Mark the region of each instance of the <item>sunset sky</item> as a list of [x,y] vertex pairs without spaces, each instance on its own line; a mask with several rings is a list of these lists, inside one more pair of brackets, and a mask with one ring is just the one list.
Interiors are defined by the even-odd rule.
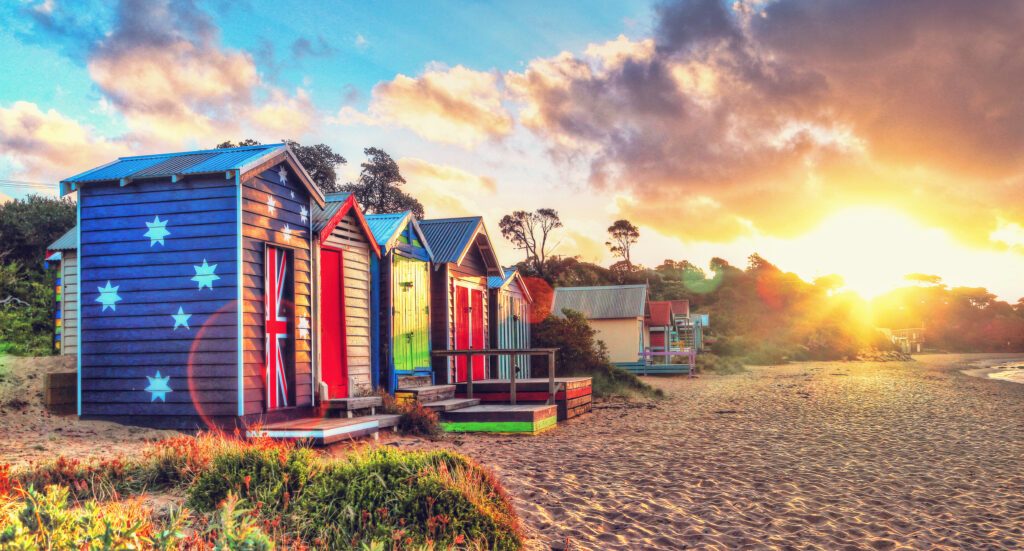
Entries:
[[[611,2],[351,2],[329,6],[311,2],[67,2],[48,0],[4,3],[0,10],[4,75],[0,82],[0,179],[47,183],[44,192],[55,193],[56,181],[119,156],[199,148],[248,137],[329,144],[349,160],[343,177],[354,179],[365,146],[379,146],[398,158],[412,193],[425,204],[428,217],[482,214],[497,241],[499,216],[515,209],[556,208],[566,222],[557,253],[606,262],[605,229],[616,218],[628,218],[643,232],[633,259],[648,265],[685,258],[703,266],[715,255],[741,266],[752,251],[808,279],[838,272],[852,289],[869,296],[896,286],[910,272],[939,274],[950,285],[985,286],[1011,303],[1024,295],[1024,5],[1016,1],[886,0]],[[32,190],[0,183],[0,201]],[[502,241],[502,261],[519,261],[519,254]]]

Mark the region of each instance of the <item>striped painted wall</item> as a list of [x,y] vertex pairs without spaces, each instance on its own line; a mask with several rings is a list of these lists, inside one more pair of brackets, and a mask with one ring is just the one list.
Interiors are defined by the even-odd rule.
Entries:
[[291,251],[294,270],[294,317],[291,328],[294,357],[294,386],[290,406],[311,406],[313,398],[313,379],[311,335],[311,254],[310,205],[308,193],[296,177],[287,169],[281,174],[282,165],[260,168],[241,182],[242,196],[242,236],[243,356],[243,371],[245,394],[244,413],[248,416],[266,413],[264,365],[265,330],[264,295],[264,259],[266,243]]
[[218,419],[236,416],[238,388],[237,283],[237,207],[239,199],[234,180],[225,180],[224,176],[207,176],[174,183],[166,180],[132,182],[123,188],[115,184],[85,185],[79,192],[79,265],[80,285],[79,336],[80,414],[86,417],[130,417],[133,423],[188,427],[200,425],[203,417]]
[[[530,315],[526,295],[521,287],[518,279],[514,279],[504,287],[491,290],[492,310],[491,328],[492,332],[492,342],[497,349],[530,348]],[[529,356],[519,355],[514,358],[507,356],[500,356],[497,360],[499,378],[506,379],[510,377],[511,366],[514,360],[519,369],[518,376],[527,376],[529,372]]]
[[371,333],[370,286],[371,282],[370,257],[372,253],[366,237],[360,227],[355,214],[349,212],[335,227],[323,245],[343,251],[344,280],[345,320],[349,385],[349,391],[352,396],[366,395],[373,392],[371,366]]
[[61,322],[62,326],[61,345],[61,355],[77,355],[78,347],[77,339],[78,327],[78,260],[76,250],[64,250],[61,255],[60,274],[62,287]]

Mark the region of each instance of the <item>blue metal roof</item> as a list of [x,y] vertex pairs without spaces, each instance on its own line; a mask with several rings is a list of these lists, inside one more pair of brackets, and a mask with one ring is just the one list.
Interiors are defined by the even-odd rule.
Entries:
[[78,226],[76,225],[48,246],[46,250],[54,251],[73,250],[77,250],[78,246],[78,234],[77,230]]
[[434,253],[434,261],[440,263],[458,263],[476,233],[477,229],[482,223],[482,217],[467,217],[463,218],[457,218],[426,220],[419,221],[419,225],[431,247]]
[[488,288],[500,288],[510,281],[517,272],[517,268],[512,267],[503,268],[503,276],[488,276]]
[[552,308],[552,315],[561,316],[564,308],[580,312],[589,319],[605,319],[638,318],[644,317],[647,301],[647,285],[643,284],[633,285],[578,287],[561,287],[555,289]]
[[71,184],[119,180],[123,178],[155,178],[197,174],[212,173],[243,168],[264,157],[276,154],[288,148],[284,143],[274,144],[151,155],[122,157],[115,161],[62,180],[62,184]]
[[314,204],[312,210],[311,216],[314,233],[322,230],[339,211],[351,194],[343,192],[338,192],[334,193],[329,193],[325,195],[325,206],[322,208]]
[[379,246],[385,247],[390,240],[405,226],[406,219],[412,214],[409,210],[404,212],[396,213],[370,214],[365,216],[369,228]]

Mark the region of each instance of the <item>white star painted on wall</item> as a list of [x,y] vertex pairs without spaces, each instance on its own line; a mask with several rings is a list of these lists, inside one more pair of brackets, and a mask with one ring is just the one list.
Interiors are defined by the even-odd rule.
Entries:
[[95,300],[103,305],[102,311],[105,311],[108,307],[116,312],[116,303],[122,299],[117,293],[119,286],[112,286],[110,281],[108,280],[105,287],[99,287],[97,288],[100,294],[100,296]]
[[305,206],[300,206],[300,212],[301,222],[303,223],[307,223],[309,211],[308,210]]
[[166,394],[174,391],[169,386],[169,376],[161,377],[160,371],[157,371],[155,376],[147,376],[149,384],[144,390],[151,394],[151,402],[155,401],[158,399],[166,403]]
[[187,314],[183,311],[183,307],[179,307],[177,314],[172,314],[172,318],[174,319],[174,330],[182,326],[190,330],[190,325],[189,327],[188,321],[192,314]]
[[290,190],[290,197],[293,199],[295,199],[295,192],[292,190]]
[[290,240],[292,236],[292,229],[291,229],[289,224],[286,223],[283,229],[282,230],[283,235],[284,233],[284,238],[286,242],[290,242]]
[[205,286],[212,290],[212,282],[221,278],[214,273],[217,267],[217,264],[211,265],[208,264],[206,259],[204,257],[202,266],[194,266],[196,275],[190,280],[197,282],[199,291]]
[[273,196],[269,196],[266,204],[269,211],[272,215],[276,213],[276,206],[277,204]]
[[308,317],[300,317],[299,320],[298,327],[299,335],[301,339],[308,339],[310,335],[310,325]]
[[283,165],[279,167],[278,173],[280,184],[287,184],[287,179],[288,173]]
[[157,214],[152,222],[145,222],[149,230],[143,235],[151,239],[151,247],[157,243],[164,245],[164,238],[170,234],[166,227],[168,220],[161,221]]

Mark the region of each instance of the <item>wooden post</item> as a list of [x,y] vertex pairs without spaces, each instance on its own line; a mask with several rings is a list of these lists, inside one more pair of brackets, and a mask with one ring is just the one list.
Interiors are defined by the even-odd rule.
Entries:
[[472,399],[473,397],[473,355],[467,352],[465,355],[466,360],[467,376],[467,398]]
[[549,394],[550,394],[548,402],[549,405],[556,403],[555,374],[555,352],[553,351],[548,352],[549,382]]
[[518,368],[516,360],[513,355],[510,359],[510,401],[512,405],[516,405],[516,380],[517,368]]

